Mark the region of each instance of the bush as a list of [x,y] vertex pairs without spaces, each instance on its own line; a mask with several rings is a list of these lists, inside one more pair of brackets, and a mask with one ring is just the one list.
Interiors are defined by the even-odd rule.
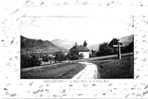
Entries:
[[124,53],[130,52],[134,52],[134,42],[131,42],[129,45],[122,48],[121,47],[121,52]]
[[41,65],[41,61],[38,60],[38,57],[37,57],[33,55],[21,55],[21,68],[25,68],[30,67]]
[[68,59],[72,60],[76,60],[79,59],[79,55],[73,54],[68,54],[67,58],[68,56]]
[[68,59],[72,60],[76,60],[79,59],[79,53],[77,47],[77,45],[73,46],[69,51],[68,56],[67,54]]
[[55,55],[55,60],[58,61],[64,61],[65,60],[65,56],[63,52],[59,51],[60,52],[56,52]]
[[101,44],[100,45],[98,52],[97,50],[96,56],[99,56],[110,55],[114,53],[114,49],[107,44],[109,43],[103,43]]
[[79,54],[79,59],[81,59],[85,56],[82,54],[83,53]]
[[43,60],[44,62],[48,62],[50,59],[46,54],[44,57],[43,55]]

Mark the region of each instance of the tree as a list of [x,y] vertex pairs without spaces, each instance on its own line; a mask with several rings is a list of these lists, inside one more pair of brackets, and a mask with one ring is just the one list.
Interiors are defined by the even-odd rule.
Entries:
[[92,48],[91,52],[90,57],[95,57],[96,55],[96,50],[93,50]]
[[74,43],[76,44],[72,47],[73,49],[78,47],[77,42]]
[[43,57],[43,61],[47,62],[51,59],[47,56],[49,55],[44,55]]
[[65,56],[63,52],[61,51],[59,51],[55,53],[55,60],[58,61],[64,61],[65,60]]
[[38,59],[39,58],[33,55],[21,55],[21,68],[25,68],[29,67],[38,66],[41,64],[41,61]]
[[68,56],[67,54],[68,59],[73,60],[79,59],[79,52],[77,48],[79,46],[73,46],[69,51]]
[[130,44],[122,48],[121,51],[123,53],[134,52],[134,43],[133,40]]
[[99,49],[96,54],[98,56],[109,55],[114,53],[114,49],[107,44],[109,43],[104,43],[100,44],[100,45]]
[[119,40],[117,38],[113,38],[108,45],[111,47],[113,47],[113,45],[117,45]]
[[37,66],[41,64],[41,61],[39,61],[39,58],[34,55],[32,55],[31,60],[31,65],[33,66]]
[[86,47],[87,47],[87,43],[88,42],[84,41],[83,46]]
[[84,57],[82,53],[80,54],[79,55],[79,59],[82,59]]
[[128,46],[128,51],[130,52],[134,52],[134,42],[132,41]]

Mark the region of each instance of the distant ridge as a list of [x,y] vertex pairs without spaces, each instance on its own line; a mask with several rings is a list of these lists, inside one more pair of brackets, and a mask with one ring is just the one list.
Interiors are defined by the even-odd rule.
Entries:
[[125,46],[127,46],[132,42],[134,42],[134,35],[132,34],[133,35],[125,36],[120,38],[120,42]]
[[21,54],[32,53],[53,53],[59,51],[64,51],[66,50],[55,45],[50,41],[46,40],[45,41],[40,39],[39,40],[37,39],[32,39],[22,36],[21,37]]
[[51,41],[52,43],[60,47],[66,49],[70,49],[73,45],[74,47],[75,42],[73,41],[68,40],[64,39],[55,39]]
[[[21,37],[21,54],[32,53],[53,53],[59,51],[65,51],[63,52],[67,51],[66,52],[76,43],[73,41],[67,40],[55,39],[51,41],[38,39],[32,39],[22,36]],[[125,36],[120,38],[120,42],[125,46],[127,46],[131,43],[134,42],[134,35],[128,35],[130,36]],[[99,44],[95,44],[91,45],[88,45],[88,47],[90,50],[93,49],[97,50],[99,48]]]

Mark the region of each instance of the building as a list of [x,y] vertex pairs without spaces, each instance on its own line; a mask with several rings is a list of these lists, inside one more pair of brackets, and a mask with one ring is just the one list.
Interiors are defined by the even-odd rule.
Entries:
[[89,58],[89,49],[85,46],[78,46],[77,48],[79,55],[83,55],[82,56],[81,58]]
[[88,42],[84,41],[83,45],[77,45],[77,43],[75,43],[75,45],[69,50],[68,57],[69,59],[74,60],[78,59],[89,58],[90,52],[89,54],[89,49],[87,47],[87,43]]

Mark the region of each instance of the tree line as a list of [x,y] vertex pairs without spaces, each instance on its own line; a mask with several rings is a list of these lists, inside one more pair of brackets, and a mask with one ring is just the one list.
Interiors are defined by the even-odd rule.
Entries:
[[[75,44],[68,52],[66,55],[64,52],[60,51],[53,53],[53,56],[55,57],[48,56],[47,54],[42,56],[42,57],[39,58],[38,56],[34,55],[21,55],[21,67],[23,68],[37,66],[41,65],[41,61],[47,62],[51,60],[55,62],[53,63],[55,63],[67,60],[75,60],[80,59],[84,56],[80,54],[79,53],[79,52],[77,48],[77,44]],[[105,42],[99,45],[99,49],[97,50],[91,50],[90,57],[96,57],[108,55],[116,54],[118,50],[116,49],[118,48],[114,48],[113,45],[117,45],[118,43],[118,39],[115,38],[111,40],[112,41],[108,43],[106,42]],[[134,44],[133,40],[130,44],[122,48],[121,49],[121,53],[133,52],[134,50]],[[85,46],[87,46],[87,42],[85,41],[84,40],[83,46],[87,47]],[[39,59],[42,58],[42,60]]]

